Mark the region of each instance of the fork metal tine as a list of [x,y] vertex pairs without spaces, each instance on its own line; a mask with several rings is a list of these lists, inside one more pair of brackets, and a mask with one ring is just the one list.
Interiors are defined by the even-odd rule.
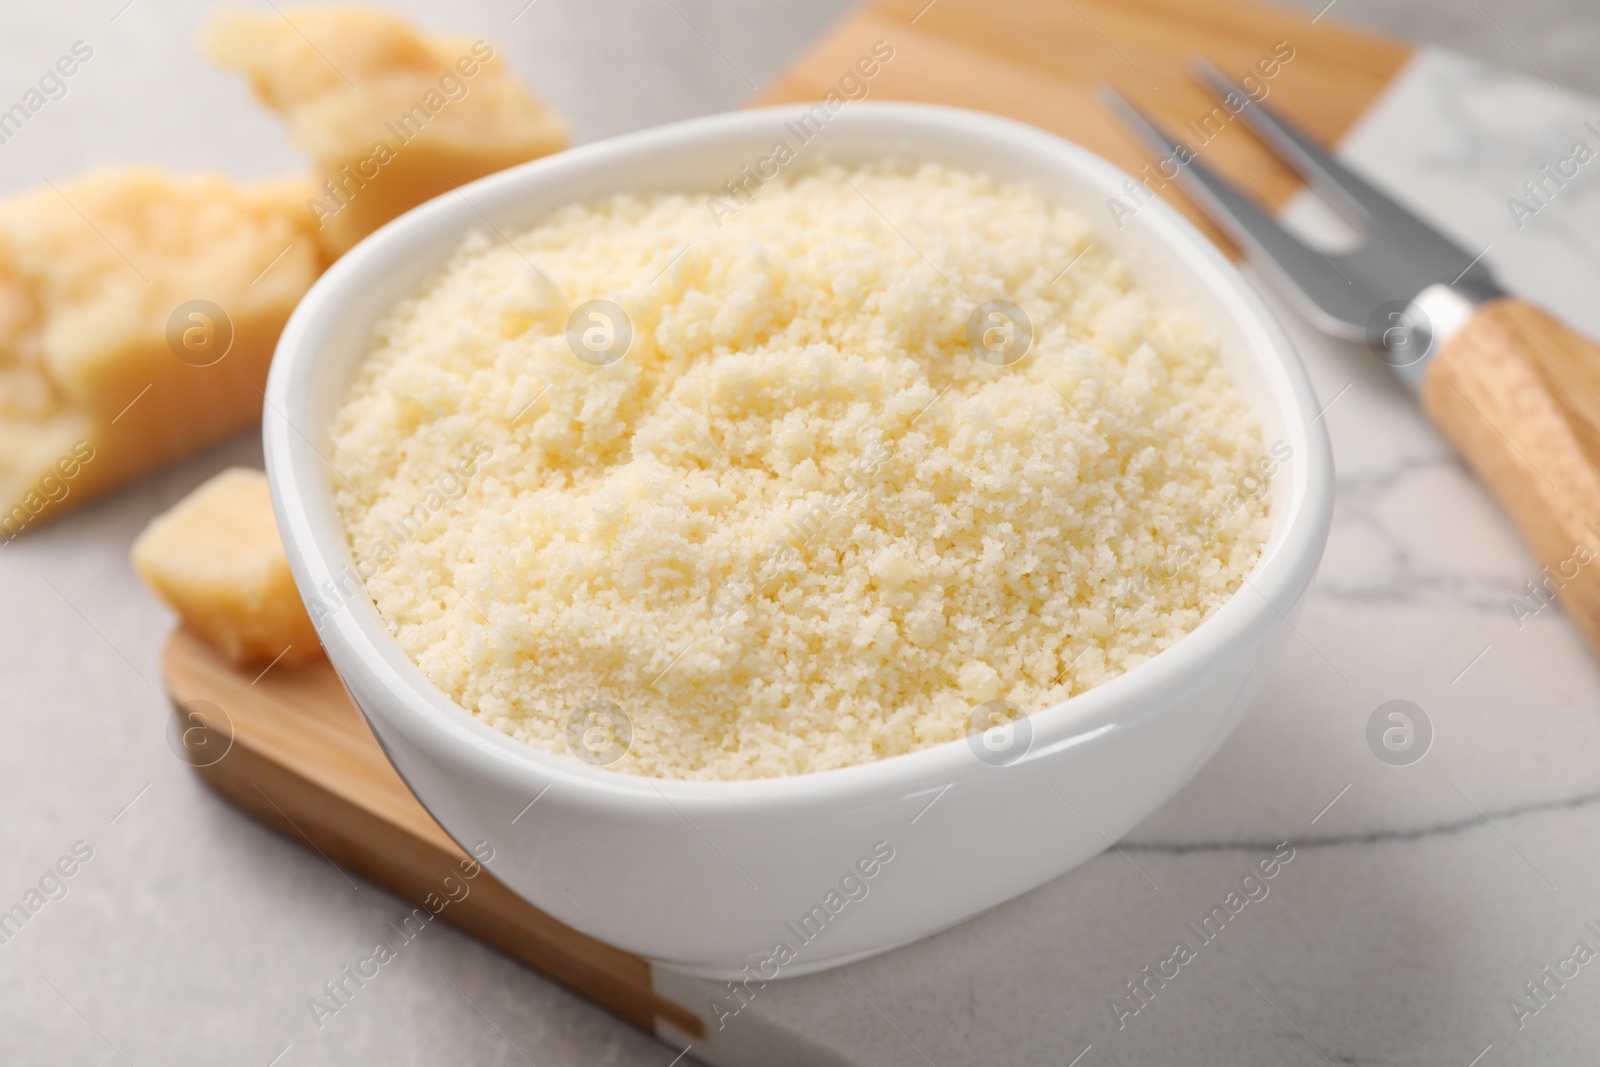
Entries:
[[1398,206],[1390,198],[1340,164],[1304,133],[1252,98],[1207,59],[1196,55],[1189,62],[1190,73],[1220,99],[1235,99],[1239,108],[1237,112],[1270,148],[1346,216],[1352,224],[1365,229],[1375,216]]
[[1382,301],[1352,280],[1334,261],[1287,229],[1242,192],[1199,161],[1185,144],[1169,139],[1149,117],[1108,85],[1100,88],[1100,97],[1156,154],[1180,164],[1177,175],[1197,202],[1248,254],[1257,267],[1270,274],[1308,317],[1330,333],[1354,339],[1365,338],[1369,314]]
[[1409,297],[1430,283],[1458,281],[1471,265],[1474,281],[1494,284],[1488,267],[1475,263],[1473,253],[1429,224],[1327,152],[1318,142],[1267,105],[1253,99],[1206,58],[1197,56],[1190,61],[1190,72],[1219,98],[1235,98],[1239,114],[1269,148],[1298,173],[1339,212],[1365,233],[1364,249],[1346,258],[1357,260],[1351,267],[1373,279],[1381,275],[1388,298]]

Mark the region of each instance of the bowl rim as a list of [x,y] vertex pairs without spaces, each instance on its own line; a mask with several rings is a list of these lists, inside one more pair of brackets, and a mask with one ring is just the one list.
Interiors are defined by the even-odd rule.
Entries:
[[[1300,476],[1273,506],[1284,509],[1260,558],[1239,589],[1199,626],[1144,663],[1076,696],[1029,714],[1032,740],[1022,764],[1140,722],[1139,708],[1206,673],[1208,664],[1286,616],[1304,591],[1322,553],[1332,509],[1332,459],[1325,428],[1316,423],[1317,398],[1287,332],[1232,262],[1174,208],[1157,197],[1139,209],[1140,219],[1233,316],[1267,384],[1257,410],[1275,407],[1297,462],[1288,466]],[[431,683],[390,634],[363,589],[316,626],[330,660],[350,690],[388,698],[357,702],[366,717],[378,714],[421,746],[453,751],[477,773],[522,789],[562,785],[569,801],[622,813],[658,812],[664,798],[676,809],[761,811],[871,796],[917,797],[993,767],[974,758],[962,738],[874,761],[821,771],[758,779],[700,780],[654,778],[593,767],[536,749],[478,719]],[[365,280],[384,272],[426,231],[455,220],[456,241],[488,220],[468,196],[503,195],[568,182],[626,160],[686,154],[705,144],[743,136],[764,150],[773,123],[796,118],[817,105],[802,104],[728,112],[652,128],[571,149],[485,177],[412,209],[366,238],[320,276],[295,310],[280,337],[264,393],[263,444],[275,514],[297,588],[318,590],[350,556],[338,522],[319,526],[308,512],[307,494],[329,479],[322,454],[297,425],[315,378],[320,342]],[[991,114],[930,104],[862,101],[849,104],[831,122],[981,142],[999,140],[1116,194],[1132,177],[1089,149],[1036,127]],[[454,248],[435,249],[434,266]]]

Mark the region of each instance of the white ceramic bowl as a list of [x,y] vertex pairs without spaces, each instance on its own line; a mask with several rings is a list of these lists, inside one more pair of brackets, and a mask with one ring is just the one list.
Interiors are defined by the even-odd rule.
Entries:
[[801,151],[846,163],[884,157],[934,160],[1028,181],[1081,213],[1158,298],[1190,309],[1217,330],[1231,371],[1259,412],[1266,442],[1287,445],[1291,455],[1271,479],[1275,531],[1247,586],[1178,645],[1113,681],[1031,716],[1032,744],[1017,763],[991,766],[961,740],[875,763],[796,777],[742,782],[677,782],[623,775],[534,751],[476,720],[431,684],[392,639],[369,600],[349,583],[351,560],[332,497],[327,430],[377,319],[486,221],[510,234],[569,202],[625,190],[714,190],[787,140],[804,108],[741,111],[659,128],[576,149],[495,175],[423,205],[382,229],[337,262],[306,296],[282,335],[268,384],[263,436],[275,508],[296,581],[305,597],[342,605],[318,627],[328,655],[400,773],[441,825],[466,848],[493,848],[492,872],[525,899],[580,931],[668,966],[711,976],[799,974],[872,954],[947,927],[1052,879],[1100,852],[1172,796],[1222,743],[1266,678],[1322,551],[1331,511],[1331,460],[1312,391],[1287,336],[1232,265],[1178,213],[1157,200],[1114,227],[1107,199],[1124,195],[1127,175],[1092,153],[1036,128],[978,113],[919,105],[850,103]]

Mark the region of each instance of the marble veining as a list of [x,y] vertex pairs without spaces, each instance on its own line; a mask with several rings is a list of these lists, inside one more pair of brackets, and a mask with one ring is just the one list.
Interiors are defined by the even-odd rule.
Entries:
[[1459,459],[1448,457],[1402,457],[1388,470],[1337,479],[1337,502],[1329,542],[1339,564],[1323,567],[1313,585],[1314,595],[1325,600],[1381,604],[1387,603],[1442,604],[1509,615],[1506,601],[1522,595],[1514,563],[1496,568],[1497,574],[1471,573],[1458,567],[1441,566],[1419,537],[1417,528],[1404,526],[1384,507],[1389,500],[1423,491],[1419,481],[1442,480],[1458,490],[1469,489],[1475,484]]
[[[1520,817],[1588,807],[1600,803],[1600,788],[1561,798],[1511,805],[1504,808],[1435,824],[1410,827],[1400,827],[1326,835],[1299,835],[1291,840],[1295,847],[1340,847],[1384,844],[1457,834],[1475,830],[1492,831],[1492,825]],[[1119,846],[1129,852],[1150,852],[1178,855],[1199,852],[1245,851],[1250,852],[1272,851],[1281,841],[1261,838],[1248,840],[1198,841],[1124,841]]]

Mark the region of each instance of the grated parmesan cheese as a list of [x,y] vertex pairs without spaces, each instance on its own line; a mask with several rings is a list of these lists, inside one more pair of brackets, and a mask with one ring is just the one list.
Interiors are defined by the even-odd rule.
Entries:
[[[1074,215],[1026,187],[934,164],[908,170],[888,163],[851,171],[832,166],[767,185],[720,227],[697,196],[625,195],[560,210],[523,234],[473,234],[427,285],[385,317],[332,428],[339,506],[364,585],[398,641],[435,685],[483,720],[539,749],[566,754],[572,713],[607,700],[632,726],[616,770],[668,778],[739,779],[814,772],[888,757],[964,736],[974,706],[1002,698],[1034,712],[1104,682],[1168,648],[1231,596],[1256,561],[1270,530],[1258,426],[1201,326],[1153,303]],[[1032,329],[1031,348],[1008,366],[976,358],[967,323],[977,306],[999,298],[1021,307]],[[616,362],[578,359],[566,336],[572,309],[597,298],[625,309],[633,339]]]

